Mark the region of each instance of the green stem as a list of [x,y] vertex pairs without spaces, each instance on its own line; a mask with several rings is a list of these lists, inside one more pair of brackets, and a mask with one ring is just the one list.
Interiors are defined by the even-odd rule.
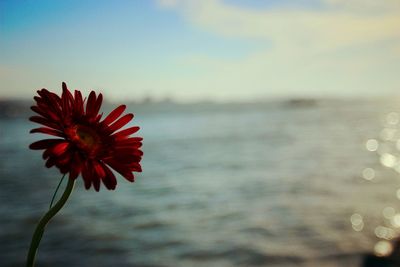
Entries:
[[35,258],[39,244],[43,235],[45,228],[47,224],[58,212],[64,205],[68,199],[72,192],[76,180],[68,179],[68,183],[62,196],[52,208],[42,217],[37,226],[33,235],[27,258],[27,262],[26,267],[34,267]]
[[51,200],[51,202],[49,206],[49,209],[51,209],[53,205],[55,198],[60,187],[66,175],[67,174],[64,174],[61,179],[55,191]]

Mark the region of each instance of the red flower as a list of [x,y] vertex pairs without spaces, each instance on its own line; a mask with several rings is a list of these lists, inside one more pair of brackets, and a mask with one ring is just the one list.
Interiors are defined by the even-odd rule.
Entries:
[[95,190],[99,191],[101,180],[107,189],[114,190],[117,183],[115,176],[109,167],[115,170],[129,181],[134,182],[133,172],[141,172],[140,160],[143,154],[140,148],[142,144],[142,137],[130,137],[130,135],[138,131],[140,127],[134,126],[123,130],[117,131],[132,120],[134,114],[130,113],[120,117],[127,106],[121,105],[115,109],[101,121],[102,114],[98,114],[102,101],[102,94],[97,95],[93,90],[90,94],[85,107],[85,102],[80,91],[75,90],[74,95],[68,90],[66,84],[62,83],[63,92],[61,98],[56,94],[44,89],[38,91],[39,96],[33,97],[37,104],[30,108],[41,116],[31,116],[30,120],[45,126],[31,130],[30,133],[42,133],[55,136],[59,138],[41,140],[31,144],[30,148],[36,150],[44,149],[43,156],[46,161],[46,167],[56,166],[64,174],[69,173],[69,179],[76,179],[81,173],[87,190],[93,185]]

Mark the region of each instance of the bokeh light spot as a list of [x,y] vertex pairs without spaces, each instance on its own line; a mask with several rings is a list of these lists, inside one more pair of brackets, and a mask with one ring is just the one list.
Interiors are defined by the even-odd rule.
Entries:
[[388,124],[393,125],[394,125],[398,124],[399,120],[399,114],[395,112],[393,112],[389,113],[386,117],[386,120]]
[[391,168],[395,166],[397,162],[397,158],[393,155],[388,153],[384,153],[380,158],[380,161],[382,165],[387,167]]
[[395,214],[391,220],[391,223],[393,227],[399,228],[400,226],[400,214]]
[[393,250],[393,248],[391,243],[387,241],[380,241],[378,242],[377,242],[374,248],[375,255],[379,256],[380,257],[388,256]]
[[387,227],[381,226],[377,226],[379,227],[376,227],[374,232],[377,237],[380,238],[389,240],[394,238],[395,236],[395,231],[392,229]]
[[361,231],[364,227],[363,217],[359,214],[358,213],[354,213],[350,218],[351,224],[352,222],[352,228],[356,231]]
[[367,139],[366,145],[366,149],[369,151],[376,151],[378,149],[379,145],[378,141],[375,139],[369,139],[368,141]]
[[370,168],[365,168],[362,173],[362,177],[367,180],[371,180],[375,178],[375,173],[374,169]]
[[384,208],[382,213],[385,218],[390,219],[396,214],[396,212],[394,208],[392,207],[387,207],[385,208]]

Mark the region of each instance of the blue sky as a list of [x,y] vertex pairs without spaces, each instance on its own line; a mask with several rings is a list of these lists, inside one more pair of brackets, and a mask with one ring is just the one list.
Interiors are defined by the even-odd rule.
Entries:
[[36,89],[44,87],[59,92],[61,81],[66,81],[71,88],[86,91],[93,89],[101,91],[111,99],[140,99],[147,96],[162,98],[171,96],[180,100],[215,99],[221,100],[252,99],[260,97],[333,96],[360,96],[395,95],[400,88],[397,76],[400,69],[400,3],[395,0],[284,0],[280,1],[242,0],[115,0],[71,0],[65,1],[43,0],[1,0],[0,8],[0,98],[17,97],[30,98]]

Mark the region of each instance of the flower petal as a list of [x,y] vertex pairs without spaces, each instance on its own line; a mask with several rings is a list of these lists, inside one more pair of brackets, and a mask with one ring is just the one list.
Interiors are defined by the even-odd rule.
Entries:
[[58,157],[65,153],[69,147],[70,144],[67,142],[62,142],[53,146],[50,150],[51,151],[50,153]]
[[94,171],[93,178],[93,184],[96,191],[99,191],[100,187],[100,180],[103,180],[106,175],[106,173],[105,171],[99,163],[95,161],[93,161],[93,173]]
[[42,133],[51,135],[61,137],[65,137],[64,133],[61,132],[51,128],[43,127],[39,127],[41,128],[36,128],[31,130],[30,133]]
[[133,127],[128,128],[115,133],[115,134],[111,135],[115,138],[120,139],[135,133],[141,128],[137,126],[133,126]]
[[38,106],[31,106],[31,110],[48,119],[59,121],[59,117],[54,113],[44,107],[43,106],[43,105],[38,104]]
[[140,164],[141,163],[135,162],[133,162],[129,164],[128,165],[131,171],[140,172],[142,172],[142,168]]
[[120,157],[122,161],[123,159],[121,158],[125,157],[130,156],[139,156],[139,157],[143,155],[143,153],[141,150],[137,149],[125,148],[126,147],[122,148],[115,149],[111,155],[119,159]]
[[120,106],[114,109],[102,122],[102,124],[107,125],[111,123],[117,119],[125,110],[126,109],[126,105],[120,105]]
[[96,100],[96,95],[94,91],[91,91],[89,95],[86,107],[86,114],[90,116],[93,116],[94,112],[94,108]]
[[46,161],[45,166],[48,168],[50,168],[55,165],[55,161],[54,158],[50,158]]
[[35,150],[39,150],[48,148],[60,143],[64,141],[63,139],[45,139],[32,143],[29,147],[30,149]]
[[71,110],[73,106],[74,100],[72,95],[70,91],[69,91],[65,82],[62,83],[62,88],[63,90],[61,99],[62,109],[64,117],[70,115]]
[[98,113],[100,109],[103,99],[103,97],[101,93],[100,93],[97,98],[97,99],[93,108],[93,114],[96,116]]
[[61,117],[61,108],[60,103],[61,105],[61,101],[60,97],[55,94],[50,92],[46,89],[41,89],[43,90],[39,90],[38,93],[39,94],[41,98],[36,98],[38,97],[33,98],[39,103],[37,104],[42,103],[46,106],[52,111],[59,117]]
[[74,113],[78,114],[82,114],[83,112],[83,100],[81,92],[77,90],[76,89],[74,94],[75,94]]
[[140,148],[142,146],[142,142],[137,140],[136,138],[126,138],[128,139],[118,140],[115,144],[115,148],[119,149],[120,148],[132,148],[130,149]]
[[92,176],[91,172],[88,168],[88,164],[84,164],[82,170],[82,177],[84,181],[85,187],[86,190],[90,189],[92,182]]
[[56,123],[52,122],[49,120],[45,118],[38,116],[33,116],[29,118],[30,121],[38,123],[48,127],[53,128],[59,130],[63,129]]
[[99,163],[103,166],[102,167],[106,173],[105,177],[102,179],[104,184],[108,190],[114,190],[116,187],[117,182],[116,178],[114,174],[104,163]]
[[107,128],[107,132],[112,133],[117,130],[121,128],[131,121],[134,116],[133,114],[129,113],[128,113],[116,121]]
[[105,159],[104,162],[119,173],[125,178],[129,181],[133,182],[134,180],[134,176],[128,167],[118,162],[111,159]]
[[42,113],[45,113],[42,116],[52,121],[57,122],[61,121],[61,119],[60,115],[55,112],[46,105],[39,102],[38,104],[37,102],[37,109],[42,111]]
[[78,177],[80,172],[81,172],[82,168],[82,161],[79,155],[79,153],[75,152],[77,153],[74,153],[72,164],[70,166],[70,172],[69,179],[73,179],[74,180]]

